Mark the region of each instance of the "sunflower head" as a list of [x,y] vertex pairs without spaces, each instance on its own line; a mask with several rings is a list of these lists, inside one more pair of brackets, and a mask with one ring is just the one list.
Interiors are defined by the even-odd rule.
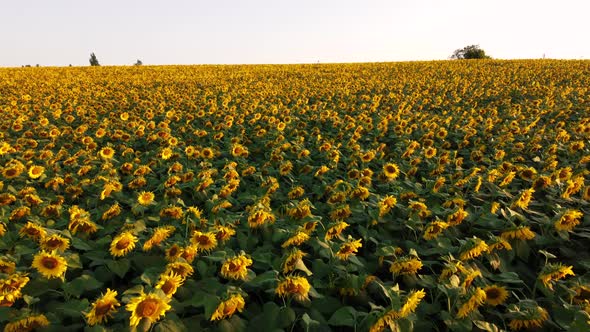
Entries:
[[134,298],[133,297],[126,306],[127,311],[131,312],[130,323],[130,327],[137,327],[143,319],[147,320],[150,323],[155,322],[162,318],[171,307],[169,303],[171,299],[158,292],[146,294],[142,292],[141,294]]
[[92,302],[91,310],[85,314],[88,325],[92,326],[97,324],[101,324],[105,322],[114,315],[117,309],[116,309],[120,304],[116,297],[118,292],[107,288],[107,292],[103,294],[93,303]]
[[42,276],[48,279],[57,278],[64,278],[67,267],[67,263],[64,257],[52,252],[47,252],[43,251],[35,255],[32,263],[32,267],[36,269]]

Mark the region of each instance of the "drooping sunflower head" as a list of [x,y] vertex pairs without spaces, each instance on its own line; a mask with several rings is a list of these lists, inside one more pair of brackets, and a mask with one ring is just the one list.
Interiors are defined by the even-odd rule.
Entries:
[[69,239],[61,236],[57,234],[52,234],[52,235],[44,237],[41,241],[41,246],[43,250],[50,251],[58,250],[63,252],[69,248],[70,243]]
[[19,234],[22,237],[26,236],[27,237],[34,240],[34,241],[38,241],[45,237],[47,233],[47,232],[43,227],[39,225],[29,221],[20,229]]
[[515,331],[525,329],[533,330],[542,327],[549,317],[547,310],[542,307],[538,306],[537,302],[530,300],[522,300],[517,304],[513,304],[508,307],[508,315],[510,319],[509,327]]
[[458,311],[457,316],[459,318],[463,318],[467,317],[470,313],[474,311],[480,306],[485,303],[486,299],[486,293],[483,289],[479,287],[469,293],[467,299],[461,306]]
[[186,278],[190,276],[194,273],[194,271],[193,267],[189,264],[185,262],[179,261],[175,262],[167,263],[166,268],[164,274],[168,274],[172,272],[176,274],[181,276],[182,278]]
[[228,299],[221,302],[215,311],[212,315],[210,319],[211,321],[220,320],[224,319],[229,318],[236,312],[242,312],[245,306],[245,301],[241,294],[232,294]]
[[411,256],[406,256],[408,257],[403,257],[394,261],[390,267],[390,271],[396,275],[413,275],[417,273],[423,266],[422,261],[418,258]]
[[299,302],[305,301],[309,299],[308,294],[311,287],[308,281],[305,277],[297,276],[289,276],[279,283],[275,291],[276,294],[282,297],[285,297],[290,295]]
[[50,325],[50,322],[44,314],[40,314],[38,315],[33,315],[8,323],[7,323],[4,329],[5,332],[15,332],[28,331],[32,331],[46,327]]
[[251,259],[245,255],[242,254],[235,257],[227,259],[223,264],[221,268],[221,274],[224,278],[228,279],[239,280],[245,280],[247,276],[248,272],[247,268],[253,263]]
[[103,294],[93,303],[90,311],[84,314],[87,321],[88,325],[92,326],[97,324],[101,324],[105,322],[110,318],[112,318],[113,314],[116,312],[117,308],[120,304],[116,297],[118,292],[107,288],[107,292]]
[[361,239],[355,240],[351,238],[340,246],[340,247],[336,253],[335,256],[341,260],[347,260],[350,256],[355,254],[362,245],[361,241],[363,240]]
[[478,257],[483,253],[488,251],[488,247],[484,240],[475,237],[470,239],[462,246],[460,254],[460,259],[464,261]]

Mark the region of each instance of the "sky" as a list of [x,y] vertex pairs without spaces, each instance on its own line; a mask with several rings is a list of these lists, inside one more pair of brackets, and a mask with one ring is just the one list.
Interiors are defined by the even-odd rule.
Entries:
[[478,45],[494,58],[502,59],[547,58],[572,59],[590,59],[590,21],[586,17],[590,10],[590,0],[486,0],[404,0],[302,0],[292,1],[270,0],[166,0],[93,0],[0,0],[0,67],[19,67],[25,64],[47,66],[86,66],[91,52],[95,53],[101,65],[130,65],[139,59],[145,64],[229,64],[366,62],[436,60],[448,59],[454,50],[469,45]]

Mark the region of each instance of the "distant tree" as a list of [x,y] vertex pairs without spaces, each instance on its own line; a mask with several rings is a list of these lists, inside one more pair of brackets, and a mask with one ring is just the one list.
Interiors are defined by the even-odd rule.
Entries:
[[451,59],[487,59],[491,58],[490,56],[486,55],[485,51],[478,46],[480,45],[471,45],[464,47],[465,48],[455,50],[451,56]]
[[134,64],[135,66],[139,66],[143,65],[143,62],[142,61],[138,59]]
[[91,53],[89,61],[91,66],[100,66],[99,62],[95,54],[93,53]]

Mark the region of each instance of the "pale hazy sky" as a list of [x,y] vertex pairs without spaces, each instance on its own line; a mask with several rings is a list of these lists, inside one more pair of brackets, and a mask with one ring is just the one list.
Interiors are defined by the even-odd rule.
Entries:
[[264,0],[243,1],[233,0],[206,1],[172,0],[165,1],[145,0],[138,1],[112,0],[0,0],[0,66],[43,65],[88,65],[89,54],[94,51],[102,65],[128,65],[140,59],[146,64],[215,64],[260,63],[361,62],[445,59],[457,48],[476,43],[494,58],[540,58],[545,54],[547,58],[590,59],[590,0],[487,0],[418,0],[414,1],[382,0],[300,0],[296,1]]

